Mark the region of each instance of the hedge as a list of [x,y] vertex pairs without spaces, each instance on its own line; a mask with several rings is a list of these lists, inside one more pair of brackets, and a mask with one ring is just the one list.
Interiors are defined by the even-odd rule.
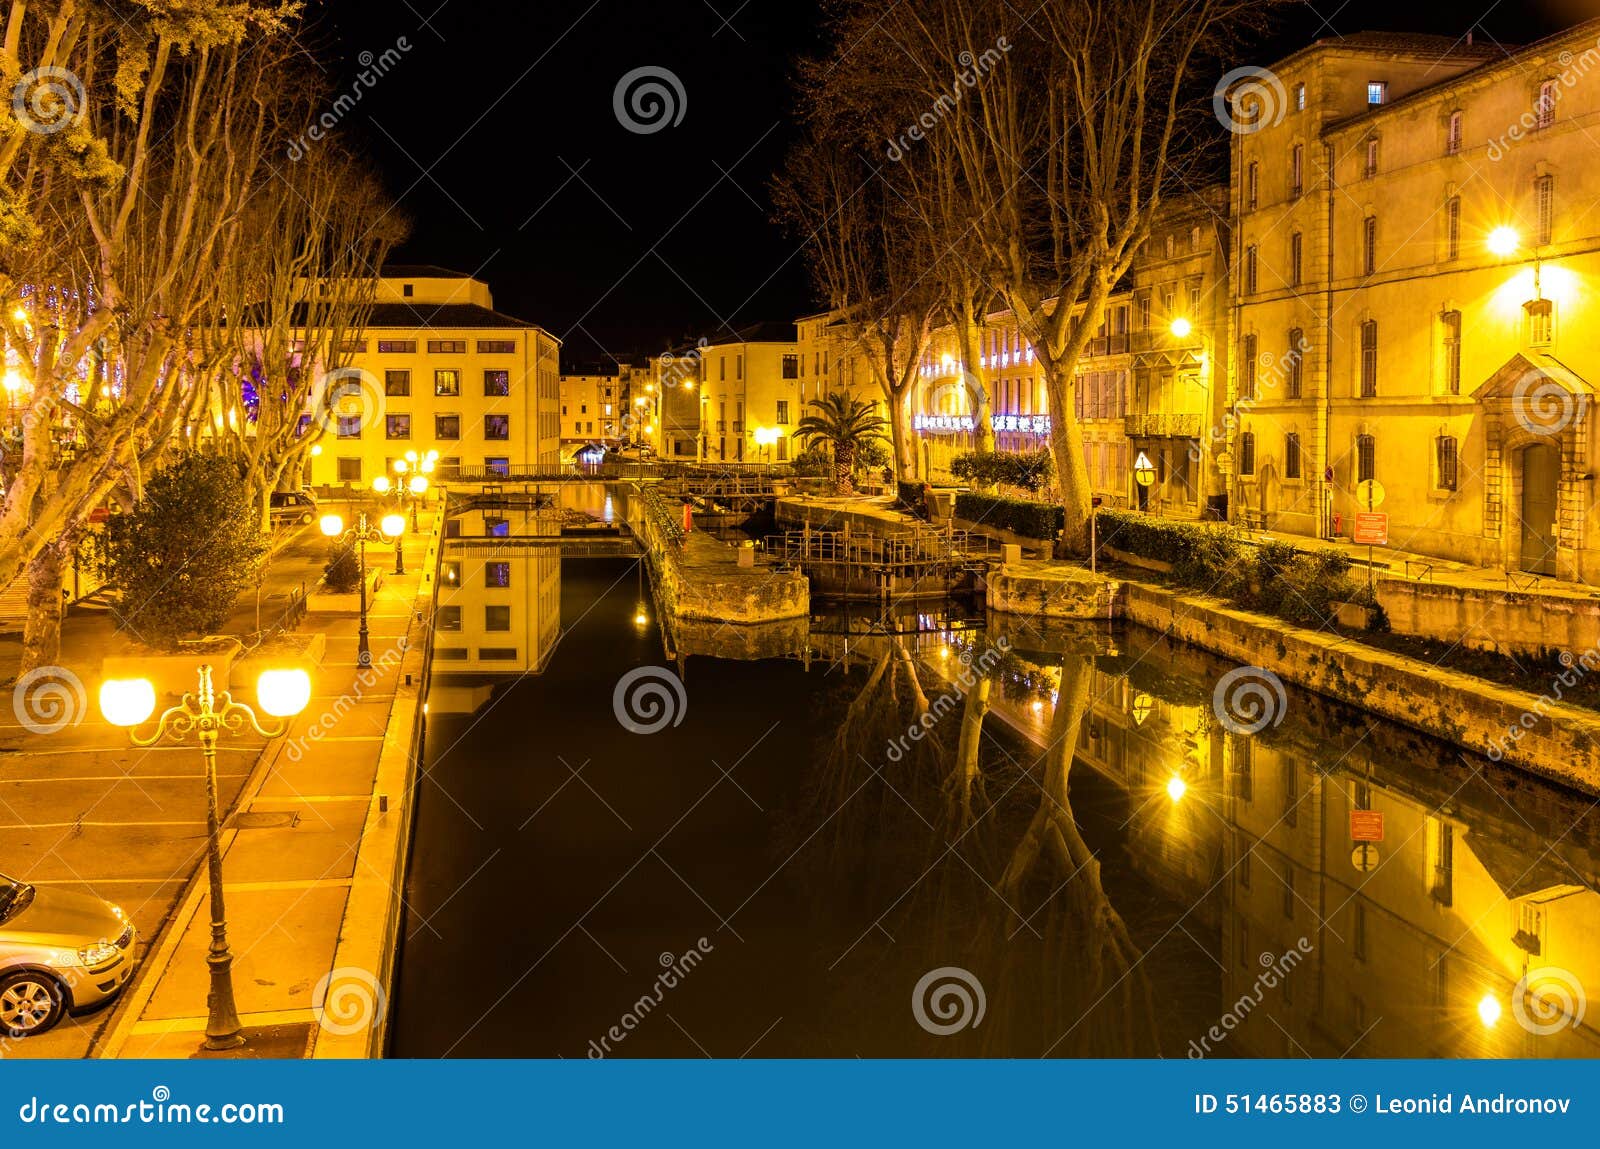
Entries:
[[898,502],[904,509],[920,518],[926,519],[929,517],[925,498],[925,488],[923,483],[919,481],[910,482],[903,480],[897,480]]
[[956,496],[954,510],[956,517],[994,528],[1007,530],[1026,537],[1053,541],[1065,525],[1065,512],[1060,505],[1006,497],[963,492]]
[[955,456],[950,465],[951,474],[961,480],[983,486],[1004,484],[1036,493],[1049,484],[1054,474],[1054,461],[1050,451],[1045,448],[1026,452],[964,452]]

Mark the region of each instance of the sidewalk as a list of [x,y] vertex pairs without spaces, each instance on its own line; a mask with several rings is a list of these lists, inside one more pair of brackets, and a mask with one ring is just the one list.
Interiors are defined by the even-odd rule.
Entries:
[[[415,599],[432,572],[424,563],[435,547],[436,516],[424,513],[420,532],[404,536],[405,575],[392,574],[392,549],[382,544],[369,545],[368,568],[390,570],[369,606],[371,671],[357,669],[358,618],[353,614],[310,614],[301,630],[327,635],[322,665],[312,668],[313,700],[252,771],[223,836],[223,861],[234,992],[248,1042],[237,1057],[300,1057],[310,1055],[321,1033],[312,1002],[324,992],[336,1034],[357,1021],[364,1032],[385,996],[379,937],[355,939],[368,965],[328,982],[349,929],[382,930],[370,907],[389,904],[393,876],[361,856],[369,836],[391,833],[392,815],[381,811],[375,782],[397,739],[390,724],[398,693],[415,694],[416,665],[404,655],[421,630]],[[206,875],[198,870],[97,1052],[102,1056],[130,1058],[192,1057],[198,1053],[206,1021],[209,926]],[[404,804],[410,795],[395,792],[388,800]]]

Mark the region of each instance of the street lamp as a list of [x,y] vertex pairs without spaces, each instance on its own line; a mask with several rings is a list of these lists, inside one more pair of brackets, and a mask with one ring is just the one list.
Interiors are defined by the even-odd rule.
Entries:
[[1493,229],[1488,235],[1486,243],[1488,248],[1492,254],[1503,258],[1514,254],[1518,248],[1520,241],[1519,236],[1515,228],[1508,226],[1500,226]]
[[1186,338],[1192,333],[1193,327],[1191,320],[1186,317],[1180,316],[1173,319],[1170,324],[1169,329],[1173,336],[1180,339]]
[[[233,700],[229,692],[214,693],[211,665],[199,666],[197,689],[158,715],[153,732],[142,737],[136,729],[150,718],[157,702],[153,682],[142,678],[106,680],[98,695],[103,715],[114,725],[127,728],[133,745],[146,749],[165,737],[180,743],[193,731],[204,757],[207,800],[207,842],[211,938],[207,959],[210,975],[204,1049],[216,1051],[237,1048],[245,1043],[234,997],[223,885],[215,750],[220,733],[240,734],[247,725],[264,738],[277,738],[288,728],[286,720],[264,725],[250,706]],[[261,710],[273,718],[287,719],[303,710],[311,697],[310,676],[302,669],[265,670],[258,678],[257,697]]]
[[419,502],[428,490],[430,483],[426,475],[420,473],[412,476],[407,485],[410,496],[411,508],[411,528],[414,533],[419,530],[418,509]]
[[[404,517],[397,514],[385,515],[378,530],[369,527],[365,509],[359,511],[358,524],[346,530],[343,518],[337,514],[324,515],[320,521],[320,529],[325,536],[340,543],[348,542],[358,548],[359,562],[359,599],[358,668],[370,668],[372,661],[370,650],[367,605],[365,543],[370,539],[378,541],[391,536],[396,541],[397,573],[405,573],[401,567],[401,536],[405,526]],[[379,480],[375,479],[373,486],[377,489]]]

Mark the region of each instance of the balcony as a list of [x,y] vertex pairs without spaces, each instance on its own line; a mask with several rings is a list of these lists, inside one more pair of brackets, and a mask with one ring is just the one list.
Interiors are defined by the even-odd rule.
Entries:
[[1161,413],[1157,414],[1129,414],[1125,416],[1125,434],[1130,438],[1178,438],[1197,439],[1201,436],[1203,416],[1197,413],[1190,414]]

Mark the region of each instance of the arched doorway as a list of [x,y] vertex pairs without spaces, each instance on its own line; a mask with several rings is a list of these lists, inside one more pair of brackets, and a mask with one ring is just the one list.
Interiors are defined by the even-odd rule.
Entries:
[[1557,447],[1548,443],[1534,443],[1525,447],[1521,453],[1522,484],[1520,510],[1521,531],[1520,570],[1547,575],[1557,574],[1556,556],[1557,540],[1556,522],[1557,500],[1560,472],[1560,453]]
[[1271,529],[1280,509],[1281,483],[1277,469],[1273,463],[1269,462],[1263,465],[1258,478],[1261,525],[1263,529]]

